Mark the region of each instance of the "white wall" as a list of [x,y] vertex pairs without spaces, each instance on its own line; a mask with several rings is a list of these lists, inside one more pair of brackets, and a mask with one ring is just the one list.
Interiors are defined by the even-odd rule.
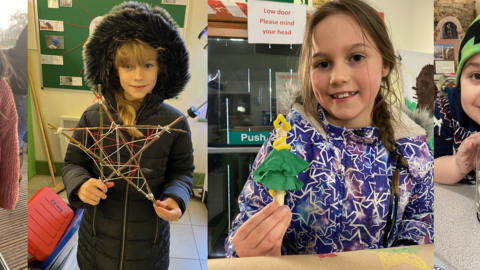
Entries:
[[[434,18],[433,0],[404,0],[400,1],[396,0],[368,0],[377,10],[384,13],[385,22],[390,32],[395,51],[403,50],[426,53],[431,53],[433,62],[433,44],[434,28],[433,24]],[[403,100],[402,82],[400,73],[399,78],[393,86],[398,97]]]
[[395,50],[405,50],[428,53],[433,53],[433,40],[434,28],[433,23],[434,19],[433,8],[433,0],[404,0],[400,1],[396,0],[368,0],[378,10],[385,13],[385,21],[391,32]]
[[[208,63],[207,58],[208,51],[204,50],[198,39],[198,35],[207,25],[207,0],[189,0],[188,18],[185,39],[190,55],[190,66],[191,78],[186,88],[185,92],[182,93],[177,100],[169,100],[167,103],[179,109],[186,114],[188,109],[192,106],[197,107],[207,100],[207,67]],[[195,119],[188,119],[192,133],[192,139],[194,148],[196,172],[207,173],[207,122],[197,122],[198,118],[205,118],[208,103],[200,109],[200,116]]]
[[[197,37],[200,32],[207,24],[207,17],[206,10],[207,0],[190,0],[187,17],[188,17],[186,28],[185,39],[190,55],[190,70],[192,77],[184,92],[180,96],[178,100],[167,101],[168,103],[176,107],[186,114],[187,109],[191,106],[197,106],[207,99],[207,51],[203,49]],[[87,107],[91,105],[94,97],[90,91],[41,90],[41,65],[39,60],[40,48],[37,43],[37,50],[28,49],[28,53],[31,64],[32,70],[45,125],[50,122],[58,126],[59,122],[60,116],[64,115],[73,116],[80,116]],[[196,167],[196,172],[206,172],[207,130],[207,123],[201,123],[194,119],[189,119],[192,135],[193,146],[195,150],[194,155]],[[36,160],[47,160],[43,145],[35,110],[32,110],[33,127],[35,146]],[[52,152],[54,162],[63,162],[64,157],[60,154],[60,145],[58,135],[55,135],[53,131],[47,129],[47,136]],[[36,32],[29,31],[29,39],[37,39]],[[206,106],[203,107],[200,117],[205,117]],[[29,0],[29,13],[31,12],[32,0]]]

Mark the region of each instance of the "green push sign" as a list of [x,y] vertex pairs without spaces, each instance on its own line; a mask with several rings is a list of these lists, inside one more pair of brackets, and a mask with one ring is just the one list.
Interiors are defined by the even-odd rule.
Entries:
[[267,139],[270,132],[266,131],[260,132],[236,131],[233,131],[229,132],[229,144],[232,145],[242,145],[242,144],[246,145],[257,144],[262,145]]

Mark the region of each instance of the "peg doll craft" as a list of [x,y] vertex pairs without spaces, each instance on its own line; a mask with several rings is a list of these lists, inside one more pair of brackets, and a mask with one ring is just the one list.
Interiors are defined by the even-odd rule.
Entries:
[[303,184],[297,177],[298,174],[308,168],[309,163],[298,156],[288,151],[291,147],[286,142],[287,136],[287,132],[291,130],[291,126],[285,119],[283,115],[279,114],[274,122],[277,138],[273,144],[274,149],[270,153],[265,160],[253,173],[254,177],[253,180],[261,183],[267,187],[271,196],[273,197],[273,201],[278,203],[279,206],[284,205],[284,197],[286,193],[286,190],[302,190]]

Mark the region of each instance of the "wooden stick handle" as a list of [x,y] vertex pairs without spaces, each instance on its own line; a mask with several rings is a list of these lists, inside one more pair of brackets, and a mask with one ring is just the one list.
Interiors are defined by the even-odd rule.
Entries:
[[53,187],[56,187],[55,176],[55,168],[52,160],[50,148],[48,142],[45,131],[43,121],[43,119],[39,103],[35,85],[33,77],[33,74],[31,70],[31,65],[28,57],[28,76],[32,95],[36,111],[37,118],[39,125],[42,138],[45,151],[46,152],[47,160],[52,180]]
[[283,206],[284,204],[284,200],[285,196],[284,195],[284,191],[282,190],[274,190],[273,193],[274,193],[273,197],[273,201],[278,203],[279,206]]

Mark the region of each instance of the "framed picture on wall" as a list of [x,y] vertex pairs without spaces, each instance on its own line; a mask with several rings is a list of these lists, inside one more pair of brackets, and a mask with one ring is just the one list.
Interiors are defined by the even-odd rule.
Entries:
[[434,45],[434,60],[444,60],[443,51],[443,46],[441,45]]

